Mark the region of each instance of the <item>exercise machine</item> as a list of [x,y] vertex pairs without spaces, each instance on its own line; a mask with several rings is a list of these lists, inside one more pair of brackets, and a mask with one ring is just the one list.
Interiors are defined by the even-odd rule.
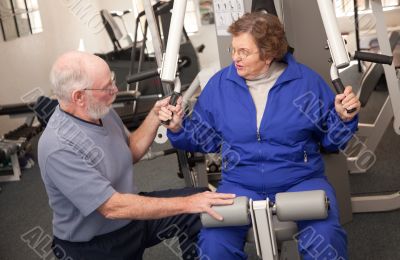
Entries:
[[[186,7],[186,0],[177,0],[166,3],[159,2],[154,5],[148,0],[143,0],[144,12],[140,13],[137,19],[137,25],[142,15],[146,18],[143,44],[146,40],[148,29],[151,35],[154,52],[154,57],[156,64],[155,68],[143,71],[140,62],[144,56],[144,46],[142,45],[140,52],[138,71],[134,72],[133,67],[136,56],[134,50],[132,53],[132,62],[129,74],[126,81],[130,85],[135,84],[135,90],[137,92],[138,82],[148,79],[156,78],[160,80],[162,85],[162,94],[165,96],[171,95],[170,104],[175,104],[183,88],[187,88],[189,84],[182,85],[181,77],[189,75],[187,66],[192,64],[192,69],[198,67],[197,59],[193,60],[183,54],[181,42],[183,38],[192,46],[184,30],[183,25]],[[191,163],[188,159],[188,154],[184,151],[177,150],[180,174],[185,180],[186,186],[200,186],[191,171]],[[160,33],[160,27],[158,21],[159,15],[171,10],[172,4],[172,14],[170,18],[171,21],[168,28],[168,34],[165,33],[165,28],[163,27],[164,42]],[[161,125],[158,131],[156,140],[165,140],[166,129]],[[152,159],[170,153],[169,151],[158,153],[153,153],[150,151],[144,158]],[[207,185],[205,180],[204,186]],[[196,54],[189,51],[189,53]],[[167,124],[170,122],[163,122]],[[195,78],[193,77],[190,82]]]
[[[360,60],[365,60],[377,63],[382,64],[384,71],[389,92],[389,94],[374,124],[368,124],[358,123],[359,130],[350,146],[343,151],[348,154],[347,162],[348,168],[350,173],[362,173],[367,171],[372,166],[376,159],[374,152],[383,135],[393,118],[393,127],[396,134],[400,135],[400,105],[398,101],[400,98],[400,80],[396,74],[396,70],[392,62],[393,59],[392,48],[385,23],[383,14],[381,1],[374,0],[370,2],[374,16],[376,17],[376,30],[381,52],[383,54],[365,53],[356,52]],[[351,197],[352,213],[367,212],[377,212],[395,210],[400,208],[400,192],[396,192],[391,194],[376,195],[370,196],[355,196]],[[352,149],[356,145],[361,146],[355,155],[349,155]],[[343,44],[342,49],[331,50],[330,52],[347,53]],[[318,0],[319,5],[331,4],[330,1],[322,1]],[[328,35],[332,30],[324,23],[325,29]],[[340,34],[336,32],[336,36],[332,35],[332,37],[341,38]],[[350,65],[347,60],[342,67]],[[391,36],[396,38],[396,33]],[[332,19],[331,24],[335,23]],[[365,95],[363,99],[365,104]]]
[[232,226],[244,226],[251,225],[252,227],[249,231],[246,241],[255,243],[258,257],[265,260],[289,259],[294,260],[301,259],[299,254],[297,245],[294,240],[298,232],[296,223],[292,221],[325,219],[328,215],[329,205],[329,201],[324,191],[320,190],[313,191],[291,192],[276,193],[275,204],[270,199],[255,201],[246,197],[236,197],[232,205],[224,206],[217,206],[211,207],[224,218],[221,222],[217,220],[205,213],[201,214],[201,220],[204,228],[214,228]]
[[[114,18],[120,18],[130,10],[122,12],[102,10],[101,13],[105,27],[109,35],[114,47],[114,51],[105,55],[101,54],[96,54],[106,60],[116,75],[118,89],[121,91],[126,91],[137,97],[114,108],[120,116],[124,118],[132,118],[135,123],[127,127],[131,129],[143,120],[154,104],[162,96],[169,95],[171,90],[167,83],[161,81],[159,71],[161,68],[162,53],[165,49],[166,44],[169,39],[170,29],[170,22],[172,18],[172,11],[174,1],[158,1],[153,5],[149,5],[149,10],[140,11],[135,18],[135,29],[131,45],[127,48],[121,48],[120,40],[124,36]],[[199,69],[199,65],[196,51],[182,25],[181,32],[177,47],[179,54],[178,66],[179,78],[181,82],[182,88],[186,88],[194,78]],[[139,40],[139,35],[143,35],[143,39]],[[151,41],[153,46],[146,44]],[[148,37],[151,31],[151,39]],[[149,12],[153,13],[151,18]],[[154,40],[155,36],[158,40]]]
[[41,125],[34,125],[35,115],[32,109],[36,107],[36,102],[29,102],[24,104],[12,104],[0,106],[0,115],[6,115],[12,118],[25,118],[25,122],[17,128],[6,133],[0,138],[0,172],[12,172],[12,174],[0,175],[0,182],[19,181],[21,177],[21,168],[28,168],[32,167],[34,163],[30,154],[32,149],[30,140],[40,133],[42,129]]
[[[377,19],[378,40],[381,47],[380,55],[357,53],[354,56],[359,58],[381,63],[385,73],[389,91],[389,96],[380,112],[379,119],[373,126],[360,123],[357,136],[365,135],[371,139],[365,142],[366,148],[361,150],[357,156],[345,157],[346,153],[324,155],[328,179],[336,189],[341,219],[342,224],[352,220],[352,214],[359,212],[384,211],[397,209],[400,204],[400,193],[398,192],[389,195],[375,196],[351,196],[350,192],[348,172],[353,172],[362,168],[360,164],[368,162],[365,151],[373,152],[387,127],[394,117],[394,128],[397,133],[400,113],[399,104],[390,100],[400,100],[400,88],[394,65],[390,65],[392,54],[385,25],[380,1],[371,1],[372,10]],[[336,17],[331,15],[331,21],[323,25],[323,19],[326,15],[320,17],[307,15],[309,12],[318,11],[322,1],[312,1],[305,8],[301,2],[293,0],[286,0],[282,1],[273,1],[276,8],[276,12],[284,24],[289,44],[294,47],[296,58],[311,67],[324,77],[327,82],[340,80],[338,70],[349,65],[350,58],[345,49],[343,41],[339,31],[329,31],[333,26],[337,26]],[[226,51],[230,43],[230,36],[226,33],[226,29],[233,20],[246,12],[252,11],[254,6],[266,10],[271,7],[259,5],[259,3],[268,1],[215,1],[214,5],[218,45],[221,67],[226,66],[230,61],[229,55]],[[197,185],[204,182],[208,183],[207,174],[191,171],[187,159],[179,165],[184,169],[188,169],[184,175],[187,185]],[[218,171],[219,160],[214,158],[206,161],[206,168],[210,171]],[[187,92],[194,93],[199,84],[199,80],[195,78]],[[329,52],[325,50],[326,40],[326,32],[331,32],[333,39],[329,40]],[[333,6],[326,6],[322,9],[333,13]],[[188,100],[189,94],[184,96],[184,104]],[[162,64],[162,52],[158,55]],[[330,60],[334,61],[332,66],[326,61]],[[315,41],[304,40],[312,37]],[[298,19],[302,19],[302,23],[298,23]],[[334,43],[336,37],[339,43]],[[355,149],[351,145],[348,149]],[[342,57],[336,57],[341,53]],[[364,167],[364,171],[369,169]]]
[[[400,207],[400,193],[396,192],[388,195],[368,196],[350,196],[349,173],[364,172],[370,168],[375,161],[374,152],[390,122],[394,119],[393,125],[395,132],[399,133],[400,105],[400,85],[394,65],[389,65],[392,54],[380,0],[369,1],[376,21],[376,30],[383,60],[374,59],[378,56],[373,56],[372,61],[380,63],[373,66],[380,67],[384,70],[389,92],[389,96],[382,107],[376,120],[373,124],[359,123],[359,129],[355,138],[342,153],[334,154],[323,154],[326,168],[326,174],[329,180],[336,189],[341,221],[342,225],[352,220],[352,214],[359,212],[384,211],[393,210]],[[302,1],[290,0],[270,1],[264,0],[236,1],[236,5],[224,5],[227,1],[218,1],[219,7],[214,4],[218,46],[221,67],[227,66],[231,61],[227,52],[231,39],[226,30],[236,15],[240,15],[246,12],[254,11],[253,6],[262,6],[261,9],[270,13],[275,13],[267,8],[274,2],[275,12],[284,25],[288,42],[294,49],[294,55],[296,59],[312,68],[324,78],[326,82],[337,81],[340,75],[337,69],[347,67],[350,61],[347,52],[338,51],[338,46],[343,51],[344,43],[338,30],[331,30],[333,26],[337,26],[336,17],[332,6],[322,8],[329,13],[331,20],[325,25],[322,20],[327,18],[326,12],[322,16],[308,14],[321,11],[318,4],[331,4],[331,1],[308,1],[306,6]],[[325,50],[327,33],[333,39],[329,41],[330,53]],[[370,59],[361,53],[361,59]],[[335,64],[329,64],[327,60],[332,60]],[[352,57],[360,55],[359,51]],[[392,103],[391,99],[397,101]],[[314,41],[309,41],[310,37]]]

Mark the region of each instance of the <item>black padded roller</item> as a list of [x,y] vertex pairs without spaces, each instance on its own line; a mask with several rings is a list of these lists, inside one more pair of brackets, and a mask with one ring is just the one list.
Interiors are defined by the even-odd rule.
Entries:
[[382,64],[386,64],[391,65],[393,61],[393,56],[390,56],[379,54],[367,52],[362,52],[356,51],[354,57],[356,59],[357,59],[370,62]]
[[159,75],[158,71],[159,70],[156,69],[152,70],[141,72],[136,73],[132,75],[128,76],[126,80],[128,84],[134,83],[140,81],[154,77]]

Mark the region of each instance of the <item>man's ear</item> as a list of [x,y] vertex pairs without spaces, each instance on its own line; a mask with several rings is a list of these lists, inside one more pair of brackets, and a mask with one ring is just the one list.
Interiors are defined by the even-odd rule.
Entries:
[[74,90],[71,94],[71,99],[73,104],[74,103],[78,105],[79,106],[83,106],[85,102],[85,95],[83,90],[76,89],[78,90]]

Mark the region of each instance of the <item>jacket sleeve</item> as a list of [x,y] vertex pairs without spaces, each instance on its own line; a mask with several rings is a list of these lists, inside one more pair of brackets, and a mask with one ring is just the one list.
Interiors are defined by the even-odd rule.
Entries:
[[352,137],[354,133],[357,129],[358,123],[358,115],[355,116],[351,121],[347,122],[342,121],[335,109],[334,101],[335,99],[335,95],[328,85],[319,77],[318,85],[320,93],[320,107],[319,116],[320,114],[320,120],[318,120],[318,130],[320,139],[320,143],[324,149],[331,152],[336,151],[340,149],[345,149],[348,142]]
[[213,97],[215,97],[212,92],[217,88],[216,83],[212,83],[212,78],[204,89],[199,97],[193,110],[190,115],[186,115],[183,121],[181,131],[174,133],[168,130],[167,135],[172,145],[176,148],[192,152],[196,152],[211,153],[219,151],[223,141],[222,137],[215,129],[215,119],[214,117],[215,113]]

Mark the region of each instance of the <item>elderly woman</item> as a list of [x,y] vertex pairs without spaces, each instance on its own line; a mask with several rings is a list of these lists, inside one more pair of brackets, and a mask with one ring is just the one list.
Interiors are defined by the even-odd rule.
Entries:
[[[222,179],[218,187],[219,192],[234,193],[238,196],[246,196],[254,200],[275,199],[275,194],[279,192],[302,191],[320,189],[325,190],[330,200],[331,206],[327,220],[299,221],[299,249],[304,259],[313,259],[325,256],[329,258],[334,256],[340,259],[347,259],[346,234],[340,224],[337,204],[334,190],[325,176],[322,156],[319,152],[320,148],[330,151],[336,151],[340,148],[344,148],[357,126],[357,114],[360,108],[360,103],[350,87],[346,87],[344,93],[335,96],[329,87],[320,76],[309,68],[296,62],[293,56],[287,52],[287,44],[282,25],[275,16],[261,13],[251,13],[243,16],[228,28],[233,37],[231,51],[233,63],[220,71],[210,79],[200,96],[192,114],[182,120],[182,107],[164,107],[158,115],[162,120],[171,119],[168,136],[174,146],[184,150],[222,153]],[[246,255],[243,250],[248,226],[224,228],[204,228],[200,234],[200,252],[212,259],[245,259]],[[354,112],[348,113],[354,107]]]

